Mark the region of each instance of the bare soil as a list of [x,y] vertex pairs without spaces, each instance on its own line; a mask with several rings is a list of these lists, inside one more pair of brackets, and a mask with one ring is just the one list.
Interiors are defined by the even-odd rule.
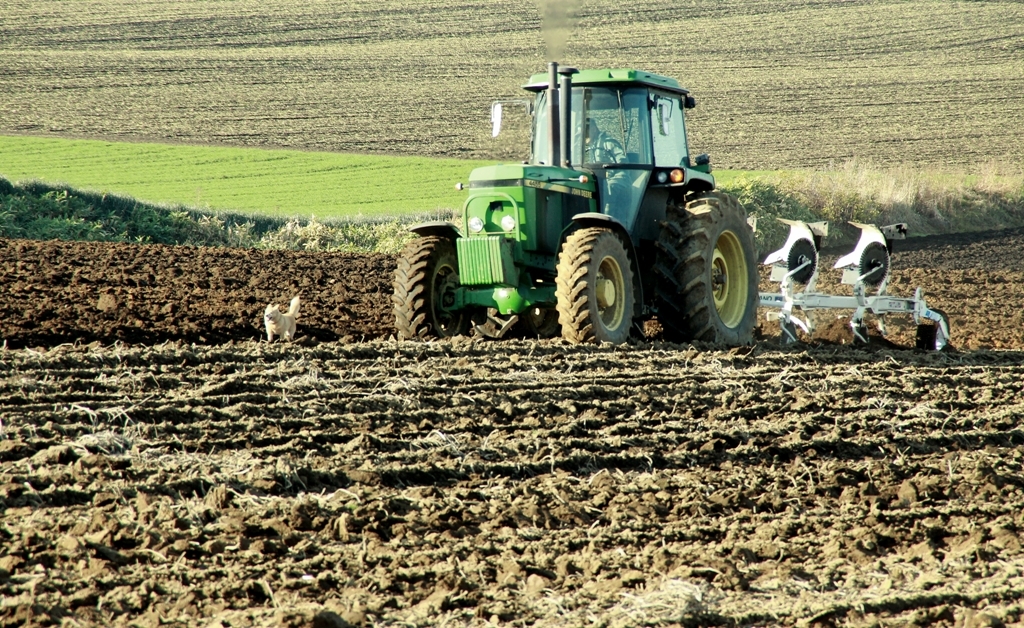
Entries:
[[[370,340],[393,335],[390,295],[395,258],[380,254],[317,253],[244,249],[0,239],[0,286],[0,318],[5,321],[0,337],[11,348],[52,346],[70,342],[156,344],[167,341],[208,344],[263,338],[262,312],[268,303],[286,304],[295,295],[302,296],[300,335],[305,342]],[[954,347],[966,349],[1024,349],[1024,257],[1019,253],[1024,229],[912,238],[895,244],[890,294],[909,297],[921,286],[931,306],[943,309],[952,318]],[[819,289],[839,294],[849,293],[829,271],[840,252],[824,251]],[[835,326],[824,320],[817,341],[847,343],[853,336],[844,330],[850,313],[841,311],[842,323]],[[893,329],[889,340],[897,346],[914,347],[914,329],[910,322],[893,317],[887,322]],[[766,323],[760,329],[763,339],[777,335],[777,329]],[[776,290],[763,269],[761,290]]]
[[303,337],[316,341],[359,340],[384,337],[392,333],[393,321],[388,319],[394,258],[386,255],[281,251],[246,249],[0,239],[0,284],[6,288],[0,296],[0,316],[6,322],[2,335],[9,348],[49,346],[70,342],[152,344],[175,340],[191,343],[210,344],[264,338],[263,311],[270,302],[285,306],[294,295],[301,296],[300,317]]
[[[908,241],[895,256],[893,294],[910,294],[918,285],[952,318],[955,352],[912,351],[913,328],[906,324],[868,347],[843,345],[842,324],[823,325],[823,337],[780,349],[767,322],[755,346],[729,350],[648,340],[614,348],[526,340],[399,343],[388,340],[391,259],[381,257],[0,240],[4,264],[1,300],[7,349],[0,356],[0,626],[177,624],[203,626],[485,625],[994,626],[1021,622],[1024,593],[1024,434],[1018,424],[1024,409],[1020,232]],[[297,344],[260,343],[260,318],[267,301],[283,303],[297,292],[304,300]]]

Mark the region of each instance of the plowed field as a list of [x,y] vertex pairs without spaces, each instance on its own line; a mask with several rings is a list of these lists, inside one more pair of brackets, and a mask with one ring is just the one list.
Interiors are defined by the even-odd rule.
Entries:
[[[585,0],[514,0],[502,2],[419,0],[412,11],[407,0],[265,1],[156,0],[5,0],[0,18],[0,132],[68,137],[294,148],[331,152],[378,153],[519,161],[529,150],[527,118],[506,108],[506,129],[497,140],[489,135],[488,108],[494,99],[525,97],[519,87],[553,59],[582,68],[635,68],[675,77],[694,93],[699,105],[688,114],[691,148],[711,155],[716,168],[767,170],[802,168],[829,169],[849,159],[950,172],[974,172],[994,158],[1011,166],[1024,160],[1022,41],[1024,7],[1016,0],[958,2],[926,0],[652,0],[620,2]],[[563,57],[546,50],[537,5],[577,6]],[[420,179],[405,186],[413,190],[428,183]]]
[[[931,304],[950,313],[955,351],[938,354],[911,350],[914,329],[905,324],[867,348],[842,345],[841,326],[824,325],[826,339],[779,349],[767,324],[755,346],[730,351],[650,341],[619,347],[575,347],[552,341],[398,343],[388,340],[391,258],[380,257],[1,240],[3,339],[0,372],[0,625],[485,625],[911,625],[988,626],[1019,622],[1024,612],[1024,431],[1024,326],[1020,232],[908,240],[894,258],[895,295],[923,286]],[[284,304],[295,293],[303,297],[297,344],[258,343],[262,311],[269,300]]]

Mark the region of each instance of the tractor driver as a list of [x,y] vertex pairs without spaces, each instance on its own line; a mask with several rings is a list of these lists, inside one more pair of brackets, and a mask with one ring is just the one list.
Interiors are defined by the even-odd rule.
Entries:
[[621,163],[626,161],[626,155],[620,142],[601,130],[594,118],[588,118],[586,140],[586,150],[590,163]]
[[[623,163],[627,161],[627,156],[620,142],[600,129],[595,119],[588,118],[585,150],[590,163],[607,164]],[[612,208],[626,201],[630,195],[630,187],[625,171],[615,169],[603,171],[598,178],[604,178],[606,187],[603,203],[605,213],[612,211]]]

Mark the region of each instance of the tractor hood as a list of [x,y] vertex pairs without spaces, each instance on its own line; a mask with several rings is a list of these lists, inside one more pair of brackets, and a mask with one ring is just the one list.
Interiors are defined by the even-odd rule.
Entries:
[[496,237],[518,242],[516,262],[523,262],[526,256],[534,254],[552,257],[534,263],[554,270],[553,261],[561,241],[562,233],[570,223],[572,216],[597,211],[595,181],[592,174],[575,170],[530,164],[501,164],[477,168],[469,175],[468,194],[463,206],[461,231],[465,240]]
[[572,194],[571,189],[588,192],[587,196],[592,196],[594,189],[593,176],[586,172],[570,169],[528,164],[501,164],[490,166],[480,167],[473,170],[469,178],[469,189],[512,187],[530,187],[553,190]]

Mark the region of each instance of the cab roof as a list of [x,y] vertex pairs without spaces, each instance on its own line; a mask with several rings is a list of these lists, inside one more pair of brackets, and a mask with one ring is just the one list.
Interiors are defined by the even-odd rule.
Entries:
[[[572,76],[572,82],[574,86],[614,85],[626,86],[631,85],[643,85],[662,89],[681,94],[688,94],[689,90],[681,87],[676,79],[633,69],[597,69],[593,70],[583,70]],[[545,72],[532,75],[524,88],[530,91],[540,91],[548,87],[549,74]]]

